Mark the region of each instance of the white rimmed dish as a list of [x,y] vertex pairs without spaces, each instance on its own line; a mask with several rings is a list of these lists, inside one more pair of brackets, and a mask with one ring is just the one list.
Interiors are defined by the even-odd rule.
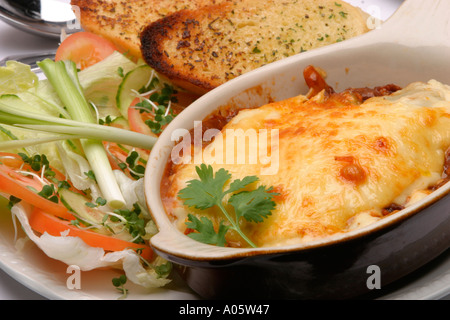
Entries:
[[[31,244],[23,251],[17,251],[12,240],[14,236],[8,212],[3,212],[0,227],[0,267],[15,280],[46,298],[53,299],[116,299],[120,296],[111,285],[111,278],[118,275],[115,271],[103,270],[82,273],[82,290],[69,290],[66,285],[66,280],[69,275],[66,271],[68,267],[49,258],[37,248]],[[412,278],[408,278],[407,282],[403,282],[391,290],[380,293],[380,299],[438,299],[450,294],[450,256],[446,253],[441,259],[422,272]],[[141,290],[140,288],[130,287],[129,299],[198,299],[197,295],[188,290],[183,283],[177,281],[167,288],[151,291]],[[22,293],[18,287],[9,286],[2,278],[1,284],[6,283],[6,287],[0,287],[0,299],[9,299],[17,297]],[[388,0],[380,1],[367,1],[351,1],[357,4],[362,3],[366,6],[375,4],[380,6],[382,10],[390,12],[390,8],[384,8],[385,4],[390,5],[392,1]],[[7,50],[12,48],[2,46],[1,51]],[[16,295],[11,295],[6,291],[13,290]]]
[[405,276],[429,262],[447,250],[450,245],[450,183],[446,185],[416,204],[371,225],[351,232],[304,244],[273,248],[242,249],[217,247],[203,244],[190,239],[177,230],[166,215],[160,196],[160,183],[174,144],[170,135],[177,129],[192,129],[195,121],[200,121],[222,106],[231,105],[246,107],[265,104],[271,99],[276,101],[308,92],[302,77],[302,70],[311,63],[327,71],[327,82],[338,90],[350,87],[371,87],[393,83],[404,86],[412,82],[434,79],[449,84],[450,80],[450,45],[449,2],[409,0],[400,7],[395,14],[378,29],[347,41],[287,58],[243,75],[204,95],[185,110],[165,129],[151,153],[146,172],[145,183],[148,204],[160,231],[152,240],[152,245],[160,255],[180,265],[181,274],[192,289],[205,298],[215,298],[237,297],[265,298],[347,298],[367,293],[367,266],[378,265],[383,272],[382,284],[386,285]]

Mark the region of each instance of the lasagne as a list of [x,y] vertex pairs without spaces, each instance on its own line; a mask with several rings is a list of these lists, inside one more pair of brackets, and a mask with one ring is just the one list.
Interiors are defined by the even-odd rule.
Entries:
[[[275,198],[276,206],[271,215],[261,223],[242,222],[241,228],[256,245],[263,247],[295,244],[322,238],[365,226],[410,205],[422,198],[447,181],[450,161],[448,149],[450,145],[450,87],[434,80],[427,82],[414,82],[402,89],[392,85],[374,89],[350,89],[336,94],[331,88],[320,82],[309,83],[311,90],[307,95],[300,95],[283,101],[270,103],[258,108],[238,110],[222,127],[217,129],[215,138],[196,149],[192,146],[192,153],[180,157],[175,163],[170,163],[162,184],[162,196],[167,213],[180,230],[186,232],[187,213],[208,217],[218,225],[221,218],[215,209],[198,210],[185,206],[177,194],[191,180],[197,179],[195,156],[203,163],[211,165],[215,171],[223,168],[229,171],[234,179],[242,179],[247,176],[254,175],[259,177],[258,184],[273,187],[278,194]],[[245,147],[230,143],[229,135],[238,131],[243,132],[253,132],[255,136],[247,135]],[[227,240],[229,244],[239,247],[244,245],[238,235],[230,233]],[[250,154],[265,155],[250,160]],[[242,162],[242,155],[247,153],[248,157]]]

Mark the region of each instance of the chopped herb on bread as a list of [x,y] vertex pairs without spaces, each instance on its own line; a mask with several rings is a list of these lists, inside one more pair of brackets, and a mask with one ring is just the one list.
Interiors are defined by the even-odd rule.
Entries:
[[166,16],[148,25],[141,33],[141,50],[145,61],[158,72],[164,75],[177,84],[197,93],[204,93],[242,74],[269,63],[309,50],[342,41],[362,34],[368,31],[366,14],[360,9],[342,1],[328,0],[264,0],[236,0],[223,2],[194,9],[183,9]]

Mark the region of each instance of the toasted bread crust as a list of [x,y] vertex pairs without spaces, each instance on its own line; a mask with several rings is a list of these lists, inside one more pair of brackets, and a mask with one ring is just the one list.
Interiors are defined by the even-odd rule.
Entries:
[[367,16],[361,10],[342,1],[328,0],[286,0],[282,1],[272,0],[234,0],[190,10],[180,10],[148,25],[141,33],[141,50],[144,60],[158,72],[163,74],[175,83],[197,93],[204,93],[235,77],[261,66],[301,52],[337,42],[359,35],[368,31],[366,24]]
[[[145,28],[141,34],[141,48],[145,61],[156,70],[167,77],[176,84],[198,94],[202,94],[212,89],[219,84],[219,77],[216,78],[217,82],[213,83],[210,79],[206,80],[201,74],[195,71],[189,74],[185,73],[196,68],[195,65],[191,64],[187,59],[183,64],[183,68],[177,67],[172,61],[169,53],[164,46],[167,39],[171,39],[173,33],[178,31],[174,30],[183,25],[181,33],[185,32],[177,42],[177,48],[186,47],[191,47],[191,43],[185,39],[190,38],[189,33],[190,28],[189,25],[198,25],[197,17],[198,12],[194,10],[189,10],[185,9],[174,13],[157,21]],[[223,18],[225,12],[224,9],[232,7],[230,3],[223,3],[216,5],[208,6],[207,11],[212,16]],[[200,41],[198,37],[194,42]],[[192,50],[202,50],[199,48]]]
[[80,15],[79,19],[84,30],[89,31],[102,36],[111,41],[123,52],[125,52],[136,59],[142,58],[140,46],[140,34],[144,27],[153,22],[171,13],[184,9],[190,9],[199,7],[213,3],[217,3],[224,0],[131,0],[124,1],[119,0],[71,0],[71,4],[79,8]]

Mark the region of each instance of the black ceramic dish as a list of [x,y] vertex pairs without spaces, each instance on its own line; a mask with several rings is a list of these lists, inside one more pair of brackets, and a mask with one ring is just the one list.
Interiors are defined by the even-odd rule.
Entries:
[[372,276],[378,277],[382,288],[421,267],[437,257],[450,247],[450,183],[445,185],[414,205],[361,229],[304,244],[273,248],[242,249],[224,248],[201,244],[180,233],[165,214],[160,195],[160,182],[173,145],[171,133],[178,128],[192,129],[194,121],[201,121],[214,110],[231,103],[244,106],[265,104],[269,96],[276,101],[307,92],[307,88],[303,81],[302,72],[307,65],[313,64],[327,71],[328,75],[327,81],[339,89],[351,87],[370,87],[392,83],[404,86],[412,82],[434,79],[450,85],[450,39],[446,35],[450,33],[449,17],[450,5],[448,1],[429,1],[409,0],[404,3],[395,14],[378,29],[344,42],[308,52],[271,64],[233,80],[200,98],[176,118],[161,135],[150,156],[146,173],[146,194],[149,207],[160,231],[151,241],[158,254],[175,263],[186,283],[202,297],[210,299],[233,298],[262,299],[349,299],[369,293],[373,285],[378,285]]
[[[181,274],[191,288],[205,298],[270,299],[350,299],[384,288],[389,284],[426,264],[449,248],[450,238],[450,197],[447,192],[443,199],[431,204],[426,204],[424,208],[411,213],[409,217],[402,218],[378,229],[363,234],[359,234],[353,238],[348,237],[337,241],[299,250],[272,250],[267,253],[261,252],[255,255],[233,259],[206,260],[176,256],[166,252],[158,251],[166,258],[184,267],[178,268]],[[377,272],[379,272],[379,283],[377,283]]]

